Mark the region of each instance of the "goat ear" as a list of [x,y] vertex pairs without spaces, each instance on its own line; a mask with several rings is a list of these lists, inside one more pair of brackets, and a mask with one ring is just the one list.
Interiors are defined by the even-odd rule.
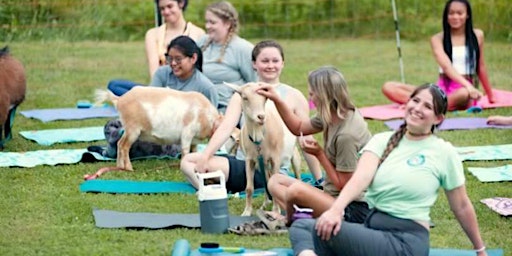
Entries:
[[224,82],[224,85],[227,86],[232,89],[238,93],[240,93],[240,86],[235,84]]

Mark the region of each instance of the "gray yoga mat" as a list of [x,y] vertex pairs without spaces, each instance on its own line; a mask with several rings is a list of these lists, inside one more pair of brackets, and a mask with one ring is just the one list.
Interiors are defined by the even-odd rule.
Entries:
[[[96,227],[103,228],[139,228],[156,229],[177,228],[181,227],[192,228],[201,228],[199,214],[169,214],[155,213],[133,212],[124,212],[98,209],[94,209],[93,214]],[[231,227],[235,227],[243,223],[251,221],[258,220],[258,218],[254,216],[245,217],[247,216],[230,215],[229,222]]]

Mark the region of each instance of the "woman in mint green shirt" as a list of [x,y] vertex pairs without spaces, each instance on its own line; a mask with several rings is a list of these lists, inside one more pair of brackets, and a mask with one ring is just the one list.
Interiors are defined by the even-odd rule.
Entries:
[[[386,132],[375,135],[363,149],[355,173],[343,189],[333,205],[315,221],[311,219],[295,221],[290,230],[292,245],[297,255],[429,255],[429,210],[437,199],[439,188],[443,187],[453,213],[473,245],[477,255],[486,255],[484,244],[480,234],[475,212],[466,192],[463,167],[454,146],[433,134],[434,130],[444,119],[448,105],[446,94],[435,85],[427,84],[418,87],[412,94],[405,106],[405,123],[395,132]],[[372,211],[366,219],[364,224],[350,223],[343,220],[344,208],[365,189],[367,202]],[[293,237],[299,236],[305,232],[313,232],[314,250],[301,250],[300,243],[293,243]]]

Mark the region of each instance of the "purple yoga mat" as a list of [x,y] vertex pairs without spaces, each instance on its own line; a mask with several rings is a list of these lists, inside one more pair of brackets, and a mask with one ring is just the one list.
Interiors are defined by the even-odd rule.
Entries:
[[[449,118],[445,119],[441,125],[439,126],[439,130],[466,130],[488,128],[512,129],[512,125],[491,125],[487,124],[487,118],[477,118],[471,117],[469,118]],[[399,126],[405,121],[399,120],[386,121],[385,124],[389,129],[395,130],[399,128]]]

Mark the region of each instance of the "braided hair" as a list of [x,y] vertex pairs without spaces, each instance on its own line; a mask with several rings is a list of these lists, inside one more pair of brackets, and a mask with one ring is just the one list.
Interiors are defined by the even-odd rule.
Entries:
[[[411,100],[414,97],[420,92],[424,90],[429,90],[433,98],[433,107],[435,115],[437,116],[446,114],[448,104],[446,95],[438,86],[433,84],[428,83],[417,87],[413,92],[410,97]],[[401,140],[407,131],[407,124],[405,121],[399,128],[391,137],[388,142],[381,158],[379,164],[380,165],[398,145]],[[441,123],[431,126],[431,132],[433,133],[435,130]]]
[[[227,37],[221,49],[220,56],[217,62],[220,63],[222,62],[226,49],[229,43],[232,39],[238,32],[239,28],[239,20],[238,13],[231,3],[227,1],[222,1],[210,4],[205,10],[212,13],[221,19],[225,23],[231,24],[228,33]],[[213,38],[208,38],[204,45],[202,46],[201,50],[204,52],[213,41]]]

